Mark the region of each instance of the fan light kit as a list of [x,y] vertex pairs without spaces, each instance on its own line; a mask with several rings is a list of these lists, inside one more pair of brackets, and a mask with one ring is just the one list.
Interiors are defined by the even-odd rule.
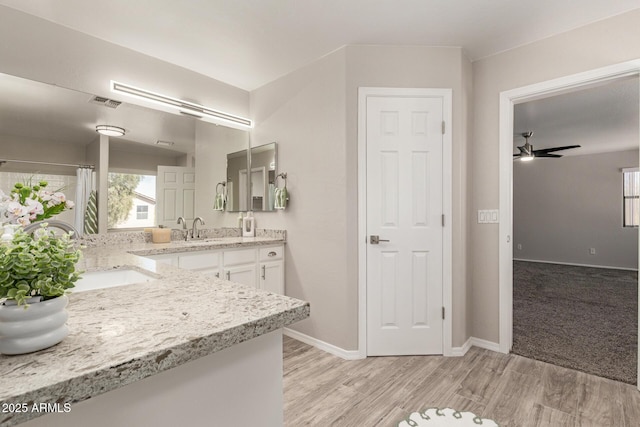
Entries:
[[207,107],[201,105],[156,93],[150,91],[114,81],[111,81],[111,91],[158,104],[178,110],[179,113],[191,116],[197,118],[210,119],[216,122],[220,122],[242,128],[252,128],[252,121],[249,119],[223,112]]
[[117,126],[105,125],[97,125],[96,127],[96,131],[102,135],[111,136],[117,137],[126,135],[125,134],[125,129]]
[[559,158],[563,155],[555,154],[550,154],[554,152],[575,148],[579,148],[581,145],[573,145],[534,150],[533,145],[529,144],[529,139],[533,134],[532,130],[521,134],[525,139],[525,144],[517,147],[521,153],[513,154],[514,160],[519,159],[522,161],[532,161],[533,159],[538,157],[543,158]]

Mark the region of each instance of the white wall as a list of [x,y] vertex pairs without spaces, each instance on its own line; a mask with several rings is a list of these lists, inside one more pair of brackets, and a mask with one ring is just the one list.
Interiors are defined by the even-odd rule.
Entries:
[[287,230],[286,261],[286,294],[311,302],[311,317],[292,326],[298,331],[348,350],[357,349],[357,281],[350,279],[349,269],[357,269],[357,265],[349,266],[347,218],[347,203],[357,203],[357,199],[349,200],[346,177],[349,166],[346,159],[346,50],[342,49],[256,90],[251,93],[251,116],[256,122],[251,138],[253,146],[273,141],[278,143],[278,172],[288,172],[287,186],[290,192],[290,201],[286,211],[255,213],[257,228],[281,228]]
[[465,236],[468,176],[466,164],[468,101],[471,89],[471,67],[459,48],[404,47],[394,46],[348,46],[251,93],[251,115],[256,124],[251,141],[278,141],[278,172],[287,172],[291,199],[287,211],[271,213],[256,213],[258,228],[286,228],[288,233],[286,273],[287,295],[311,301],[312,317],[293,326],[296,330],[344,349],[355,350],[358,346],[358,273],[357,92],[359,86],[450,88],[454,90],[453,110],[454,202],[454,317],[453,346],[461,346],[468,337]]
[[[513,197],[514,208],[513,217],[513,227],[514,258],[519,259],[638,269],[638,229],[622,227],[622,167],[637,167],[639,154],[637,150],[601,154],[566,156],[560,159],[540,159],[529,162],[514,162]],[[590,255],[588,248],[596,248],[596,255]]]
[[[477,61],[473,63],[474,110],[472,156],[472,211],[479,209],[497,209],[499,204],[499,98],[500,92],[613,64],[640,58],[640,9],[630,12]],[[473,303],[472,336],[493,342],[499,342],[498,224],[477,224],[472,214],[469,219],[471,238],[472,299]]]

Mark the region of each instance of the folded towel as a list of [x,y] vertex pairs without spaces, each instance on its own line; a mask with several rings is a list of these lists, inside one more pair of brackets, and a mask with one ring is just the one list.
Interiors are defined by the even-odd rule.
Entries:
[[223,211],[225,207],[225,199],[223,194],[219,193],[215,195],[214,203],[214,207],[212,208],[216,211]]
[[286,186],[282,187],[284,188],[276,188],[275,191],[275,199],[274,208],[277,209],[285,209],[286,207],[287,202],[288,198],[289,198],[288,193]]

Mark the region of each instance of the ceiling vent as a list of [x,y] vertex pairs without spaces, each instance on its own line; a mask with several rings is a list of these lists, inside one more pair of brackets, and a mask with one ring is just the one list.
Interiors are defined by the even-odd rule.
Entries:
[[122,102],[98,96],[95,96],[88,101],[92,103],[104,106],[110,108],[114,109],[118,107]]

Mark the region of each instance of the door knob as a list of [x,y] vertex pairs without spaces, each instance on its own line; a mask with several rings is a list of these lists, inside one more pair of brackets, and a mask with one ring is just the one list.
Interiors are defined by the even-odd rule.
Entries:
[[379,242],[388,242],[391,240],[380,239],[378,235],[371,235],[370,238],[370,244],[379,244]]

